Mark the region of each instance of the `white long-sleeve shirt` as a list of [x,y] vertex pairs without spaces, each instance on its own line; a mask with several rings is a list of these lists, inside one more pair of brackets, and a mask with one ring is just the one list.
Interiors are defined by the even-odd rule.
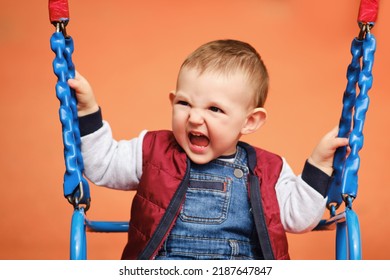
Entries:
[[[143,139],[146,131],[142,131],[139,136],[130,140],[125,140],[117,141],[113,138],[111,129],[108,122],[103,121],[103,125],[96,130],[82,137],[82,143],[81,147],[85,169],[84,173],[89,180],[95,184],[118,190],[137,190],[138,184],[142,175],[142,149]],[[280,210],[282,224],[287,232],[300,233],[310,231],[318,224],[322,217],[325,209],[326,201],[325,195],[327,186],[325,186],[328,176],[307,163],[302,174],[297,177],[283,157],[283,166],[278,180],[276,186],[276,192]],[[317,183],[315,180],[316,177],[320,177]]]

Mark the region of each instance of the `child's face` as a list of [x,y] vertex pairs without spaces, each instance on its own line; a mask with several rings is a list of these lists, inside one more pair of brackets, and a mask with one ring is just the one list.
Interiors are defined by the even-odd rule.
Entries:
[[[170,98],[173,108],[172,127],[175,138],[192,161],[198,164],[204,164],[222,155],[233,155],[236,151],[236,146],[239,139],[243,134],[247,134],[255,131],[265,120],[266,113],[264,109],[260,108],[254,108],[253,90],[244,74],[240,71],[227,75],[211,72],[205,72],[200,75],[196,69],[190,69],[184,68],[179,75],[176,92],[170,94]],[[255,111],[261,114],[255,117],[253,115]]]

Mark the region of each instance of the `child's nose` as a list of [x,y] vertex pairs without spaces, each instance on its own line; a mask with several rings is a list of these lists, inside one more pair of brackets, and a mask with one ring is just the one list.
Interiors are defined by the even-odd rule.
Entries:
[[204,123],[204,119],[200,110],[201,109],[192,108],[190,112],[189,118],[189,122],[193,124],[200,125]]

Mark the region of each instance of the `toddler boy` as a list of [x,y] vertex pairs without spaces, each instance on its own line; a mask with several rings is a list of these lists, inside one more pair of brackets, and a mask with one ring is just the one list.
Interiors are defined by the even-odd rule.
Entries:
[[68,83],[76,92],[86,178],[98,185],[102,185],[115,189],[137,191],[132,204],[131,217],[127,244],[122,255],[122,259],[289,259],[286,232],[302,233],[312,230],[321,219],[325,209],[327,188],[332,169],[333,158],[336,148],[347,145],[349,140],[337,137],[337,128],[324,136],[306,162],[301,175],[296,176],[282,157],[240,141],[241,136],[254,133],[265,123],[267,115],[264,105],[268,90],[268,73],[260,56],[254,48],[247,43],[235,40],[218,40],[204,44],[187,57],[180,69],[175,90],[168,94],[172,107],[172,131],[144,131],[135,139],[118,141],[114,140],[108,122],[103,121],[100,109],[88,82],[79,74]]

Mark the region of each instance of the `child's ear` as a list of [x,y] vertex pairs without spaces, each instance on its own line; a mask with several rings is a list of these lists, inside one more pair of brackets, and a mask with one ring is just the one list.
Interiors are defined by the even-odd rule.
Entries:
[[173,105],[173,102],[176,95],[176,93],[173,89],[173,91],[170,91],[169,96],[169,100],[170,98],[171,105]]
[[252,133],[258,130],[265,122],[267,117],[267,113],[265,109],[263,108],[255,108],[247,117],[247,118],[246,122],[241,131],[243,135]]

